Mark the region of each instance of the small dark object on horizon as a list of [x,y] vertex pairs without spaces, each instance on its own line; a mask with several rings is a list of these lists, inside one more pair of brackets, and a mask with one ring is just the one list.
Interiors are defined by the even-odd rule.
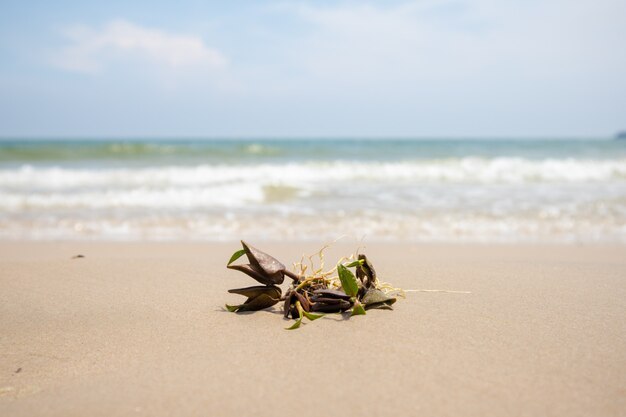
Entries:
[[626,131],[620,131],[615,135],[615,139],[621,140],[626,139]]
[[81,254],[80,254],[73,256],[72,259],[85,258],[85,256]]

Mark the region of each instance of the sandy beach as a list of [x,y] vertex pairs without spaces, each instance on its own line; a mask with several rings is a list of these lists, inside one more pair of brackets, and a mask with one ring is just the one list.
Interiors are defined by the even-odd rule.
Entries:
[[[594,0],[532,2],[377,0],[221,1],[46,2],[0,1],[0,417],[626,417],[626,56],[624,52],[626,1]],[[302,267],[332,241],[323,259]]]
[[[238,244],[164,243],[2,243],[0,251],[0,416],[118,416],[127,415],[300,416],[401,415],[528,416],[626,416],[626,259],[623,246],[481,246],[368,244],[366,252],[375,264],[380,277],[406,289],[433,289],[463,291],[470,293],[412,292],[397,302],[395,311],[371,311],[365,316],[346,319],[334,314],[290,332],[283,329],[288,325],[278,310],[239,315],[223,311],[222,304],[239,300],[226,289],[254,284],[246,277],[223,266]],[[257,245],[288,263],[318,248],[313,243]],[[340,243],[329,252],[328,260],[355,248]]]

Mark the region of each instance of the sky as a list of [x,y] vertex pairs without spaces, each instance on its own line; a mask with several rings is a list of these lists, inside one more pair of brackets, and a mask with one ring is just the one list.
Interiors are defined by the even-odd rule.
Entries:
[[108,138],[113,137],[608,137],[626,128],[626,0],[471,0],[365,1],[105,1],[5,1],[0,2],[0,137]]

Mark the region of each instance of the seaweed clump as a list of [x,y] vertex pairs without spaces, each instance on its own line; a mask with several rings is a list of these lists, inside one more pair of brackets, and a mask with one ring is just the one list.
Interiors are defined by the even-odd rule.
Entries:
[[[284,317],[296,320],[294,324],[286,329],[292,330],[300,327],[304,318],[313,321],[329,313],[343,313],[351,316],[366,314],[366,310],[373,309],[393,310],[393,304],[397,301],[396,294],[404,294],[401,290],[379,280],[372,264],[365,254],[361,253],[340,259],[330,270],[324,271],[324,251],[328,246],[324,247],[316,254],[309,257],[310,264],[305,263],[304,258],[293,266],[297,272],[290,271],[278,260],[242,241],[242,249],[235,252],[227,263],[227,268],[243,272],[263,285],[232,289],[228,292],[248,297],[244,303],[237,305],[225,305],[228,311],[235,312],[256,311],[268,308],[282,302]],[[280,287],[286,277],[292,280],[284,296]],[[244,255],[248,258],[248,264],[232,264]],[[315,268],[313,259],[317,255],[320,265]]]

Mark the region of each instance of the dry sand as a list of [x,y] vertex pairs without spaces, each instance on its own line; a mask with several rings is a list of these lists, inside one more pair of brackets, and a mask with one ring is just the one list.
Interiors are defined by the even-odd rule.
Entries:
[[[368,245],[367,251],[381,277],[405,288],[464,290],[472,294],[415,292],[397,303],[395,312],[377,311],[347,320],[332,315],[289,333],[278,310],[241,315],[224,312],[220,306],[240,299],[225,292],[229,288],[255,284],[247,277],[223,266],[237,244],[5,243],[0,244],[0,416],[116,416],[120,415],[179,416],[408,416],[626,416],[626,251],[624,246],[536,246]],[[287,262],[297,259],[302,252],[312,252],[316,245],[298,243],[257,245]],[[338,254],[349,248],[339,245],[333,253]],[[86,258],[70,259],[79,252]]]

